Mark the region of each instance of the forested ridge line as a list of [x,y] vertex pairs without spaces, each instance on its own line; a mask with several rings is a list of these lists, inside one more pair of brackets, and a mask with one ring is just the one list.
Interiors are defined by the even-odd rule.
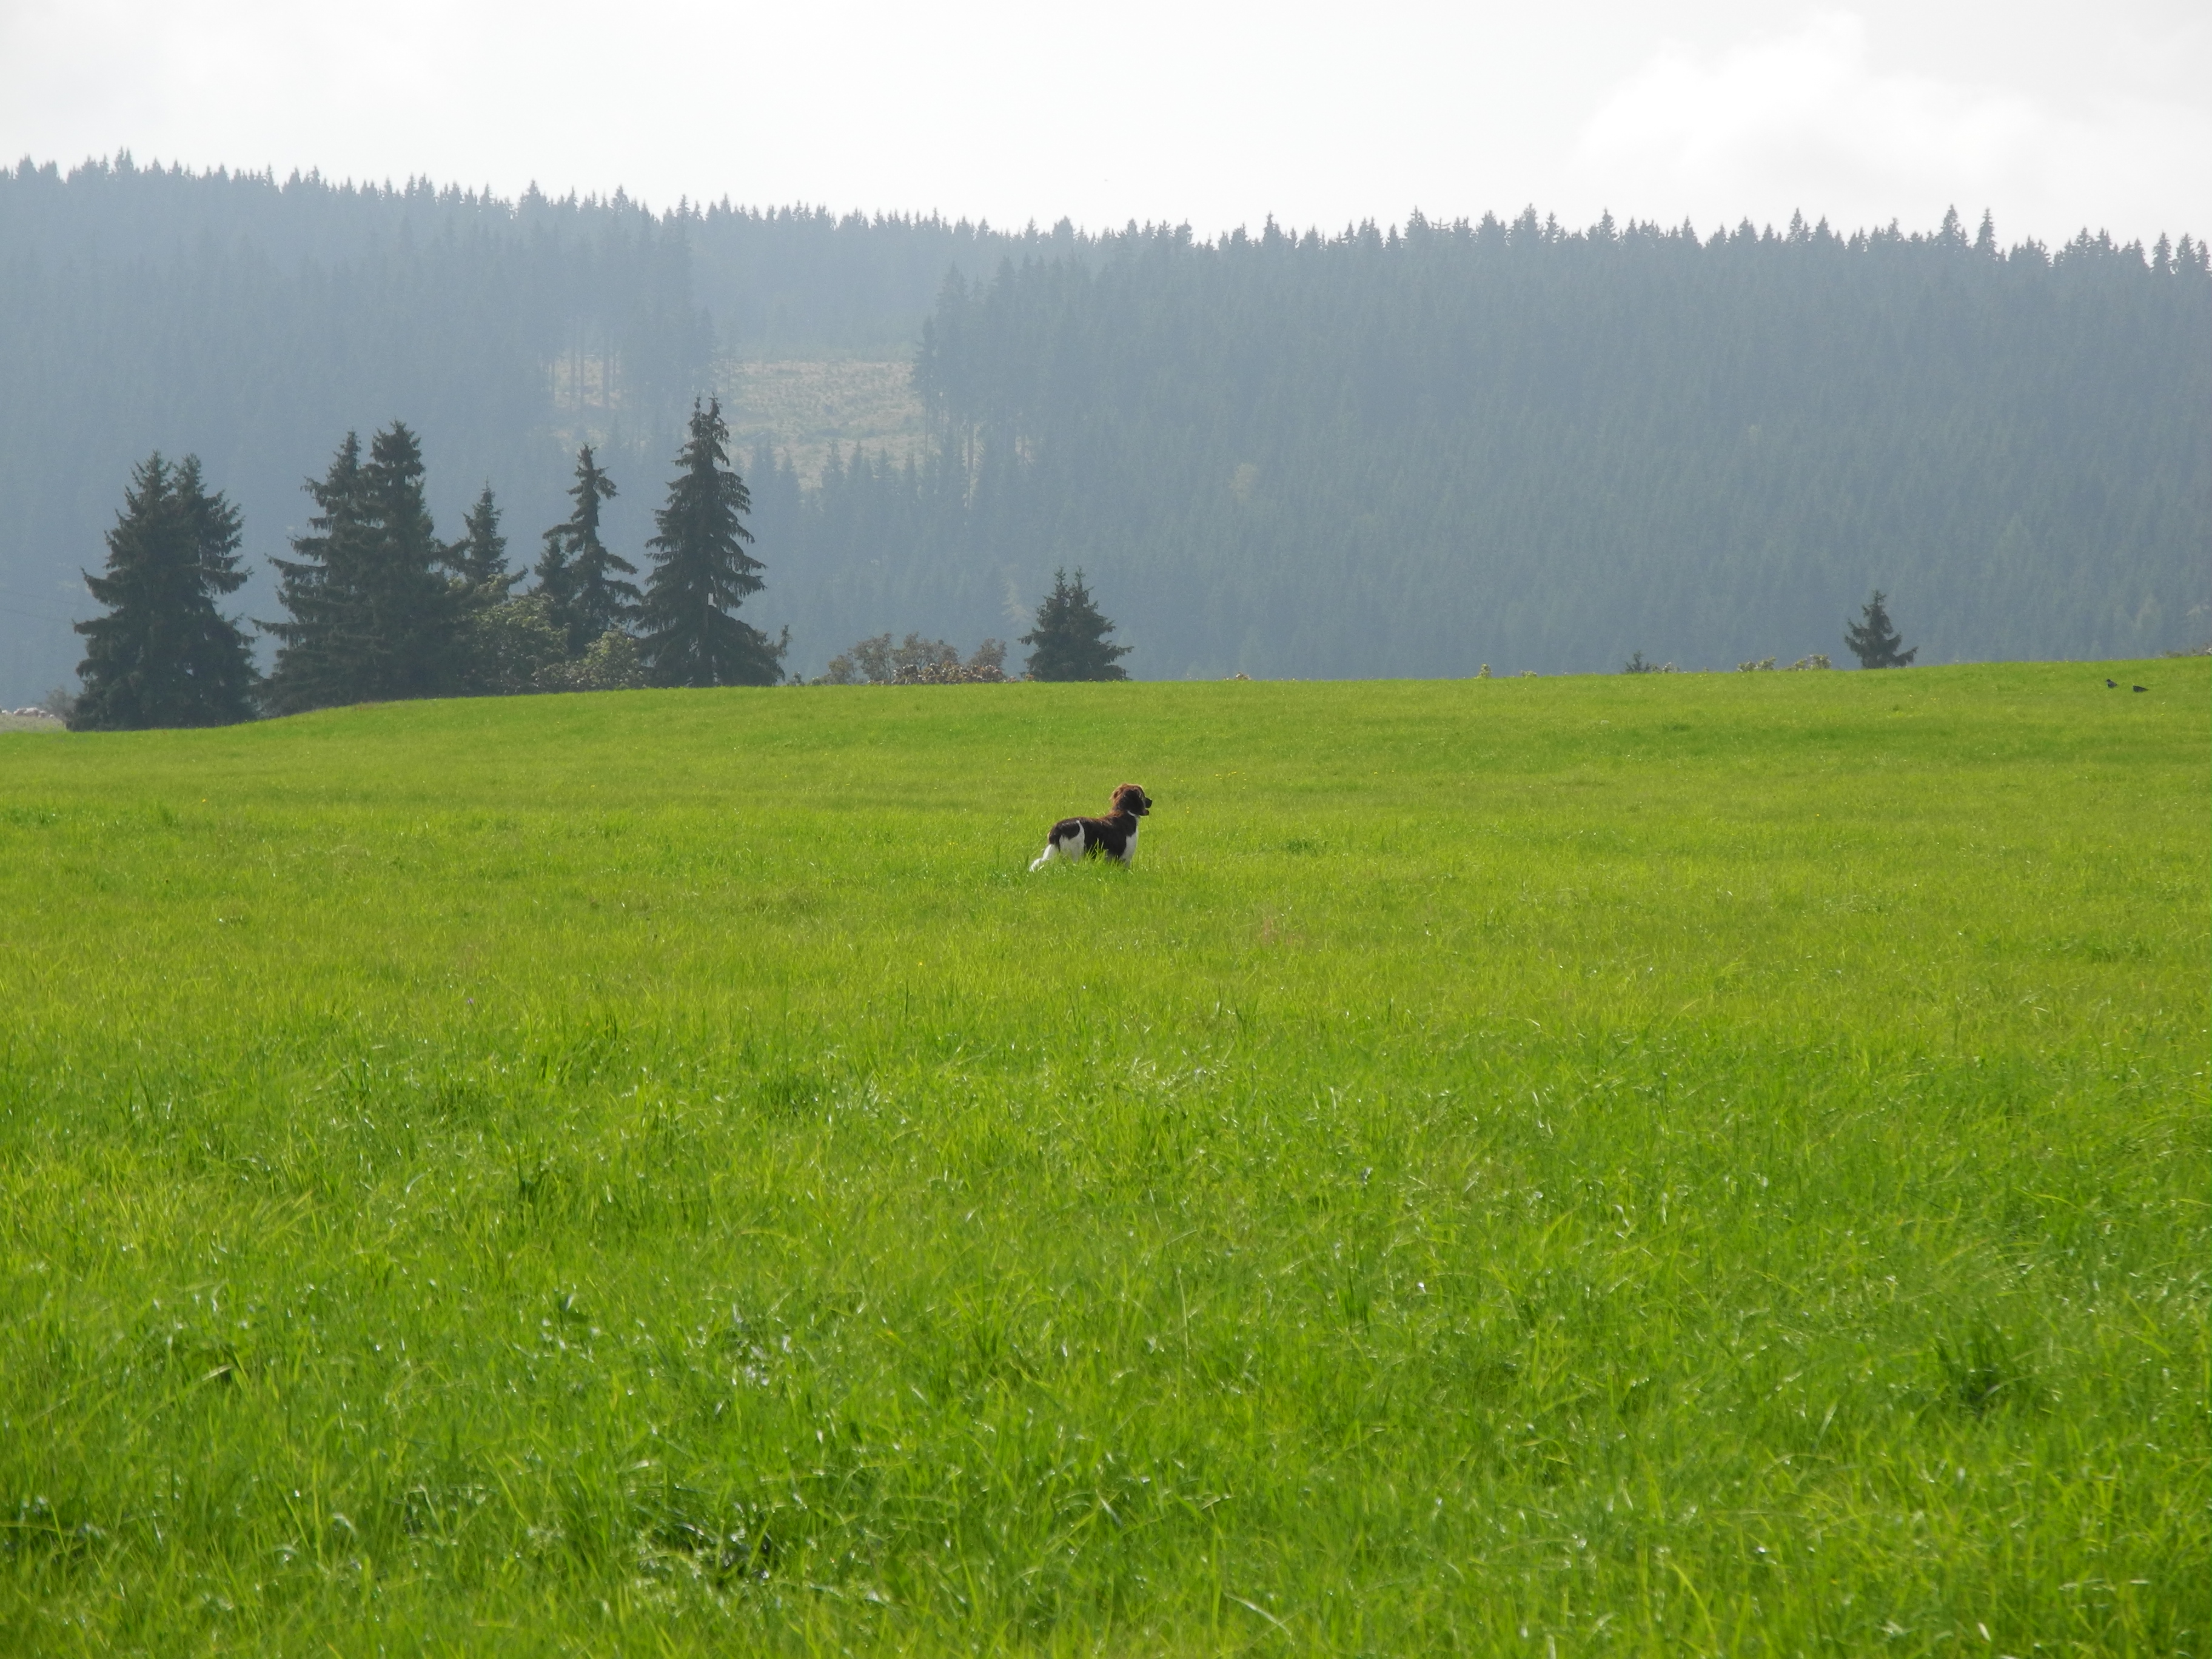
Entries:
[[[628,483],[664,483],[693,396],[714,389],[718,359],[737,355],[911,356],[925,313],[949,269],[988,270],[1011,251],[1075,247],[1073,228],[1015,234],[940,218],[686,204],[656,212],[629,198],[496,195],[416,180],[395,185],[137,165],[127,155],[64,170],[27,161],[0,173],[0,481],[11,508],[0,520],[0,699],[26,701],[67,678],[77,658],[68,621],[88,612],[79,569],[94,568],[132,468],[152,452],[201,457],[210,481],[242,508],[253,580],[242,599],[248,610],[271,603],[265,564],[312,510],[302,488],[343,434],[404,419],[424,438],[441,521],[453,522],[488,480],[526,534],[559,520],[575,445],[595,442]],[[652,532],[637,489],[611,513],[611,530],[635,549]]]
[[490,482],[520,537],[558,521],[574,446],[591,441],[624,487],[608,513],[609,544],[636,550],[690,402],[731,354],[915,356],[932,438],[910,465],[841,453],[812,485],[766,447],[750,457],[764,627],[793,626],[793,667],[811,672],[858,637],[912,628],[963,641],[1015,630],[1057,566],[1083,566],[1130,646],[1132,674],[1417,674],[1607,668],[1632,651],[1695,665],[1836,649],[1844,617],[1880,585],[1924,658],[2131,653],[2193,643],[2206,632],[2212,516],[2212,295],[2203,244],[1998,246],[1992,228],[1832,234],[1825,225],[1725,233],[1499,219],[1196,239],[1184,228],[1006,232],[945,220],[564,198],[138,167],[116,163],[0,171],[0,483],[16,507],[0,524],[0,624],[14,699],[67,677],[83,588],[131,467],[150,451],[195,455],[245,515],[248,613],[267,615],[266,562],[311,510],[301,487],[343,433],[405,418],[421,434],[441,524]]
[[[939,476],[850,470],[803,505],[788,483],[763,499],[815,514],[809,568],[850,561],[844,580],[906,584],[880,611],[913,615],[924,596],[975,585],[959,603],[984,606],[994,568],[1022,589],[1054,563],[1085,564],[1133,646],[1133,672],[1319,676],[1607,668],[1638,651],[1695,666],[1836,650],[1844,617],[1878,586],[1932,659],[2143,654],[2212,634],[2212,279],[2194,238],[2145,249],[2087,233],[2060,249],[1998,244],[1993,226],[1837,234],[1823,223],[1715,234],[1607,222],[1577,233],[1526,213],[1519,220],[1364,228],[1333,240],[1267,229],[1205,244],[1173,232],[1119,243],[1099,256],[1008,263],[986,284],[949,281],[928,327],[917,374],[938,434]],[[867,562],[908,501],[926,520],[932,501],[951,506],[941,564]]]

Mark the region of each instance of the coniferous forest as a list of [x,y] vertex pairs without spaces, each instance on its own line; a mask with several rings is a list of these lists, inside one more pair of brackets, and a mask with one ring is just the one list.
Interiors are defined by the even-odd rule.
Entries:
[[[2005,244],[1989,225],[1838,234],[1825,225],[1696,231],[1516,219],[1196,240],[1176,228],[1009,233],[939,221],[489,195],[141,168],[122,162],[0,172],[1,698],[27,700],[70,678],[117,510],[149,453],[199,458],[201,487],[239,511],[240,589],[224,614],[278,618],[276,559],[294,559],[343,434],[407,428],[435,524],[477,535],[488,485],[518,546],[595,536],[601,573],[641,566],[691,410],[731,359],[911,358],[928,437],[904,457],[836,449],[816,477],[767,442],[733,456],[748,489],[745,621],[805,674],[864,637],[916,629],[957,642],[1021,634],[1060,568],[1082,568],[1134,677],[1425,675],[1613,669],[1634,653],[1698,667],[1842,651],[1844,628],[1876,587],[1920,659],[2149,654],[2212,635],[2212,276],[2202,242]],[[609,482],[580,525],[579,453]],[[264,673],[283,641],[258,635]]]

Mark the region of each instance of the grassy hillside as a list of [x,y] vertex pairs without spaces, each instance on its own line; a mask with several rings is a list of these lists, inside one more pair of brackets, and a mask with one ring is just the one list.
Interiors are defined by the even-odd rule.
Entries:
[[[2208,1647],[2206,770],[2212,663],[2136,665],[2136,696],[2081,665],[1455,683],[769,690],[383,706],[210,732],[0,739],[0,1650],[53,1653],[864,1650],[2205,1653]],[[1135,868],[1024,872],[1048,823],[1133,778],[1157,798]]]

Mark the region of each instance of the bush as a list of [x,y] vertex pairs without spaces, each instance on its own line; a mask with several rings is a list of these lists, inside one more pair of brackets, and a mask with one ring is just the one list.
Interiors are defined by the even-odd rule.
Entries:
[[956,660],[947,659],[900,670],[892,684],[1003,684],[1007,678],[998,665],[988,663],[963,664]]
[[831,660],[824,675],[813,683],[830,684],[933,684],[1004,682],[1005,642],[988,637],[963,665],[956,647],[946,641],[925,639],[911,631],[896,646],[889,632],[861,641]]
[[599,691],[642,689],[650,683],[640,641],[619,629],[609,629],[590,645],[581,657],[554,664],[540,672],[536,689],[549,691]]
[[471,613],[465,643],[467,663],[465,689],[480,695],[518,695],[541,689],[545,674],[564,665],[567,646],[565,631],[556,619],[550,599],[541,592],[492,603]]

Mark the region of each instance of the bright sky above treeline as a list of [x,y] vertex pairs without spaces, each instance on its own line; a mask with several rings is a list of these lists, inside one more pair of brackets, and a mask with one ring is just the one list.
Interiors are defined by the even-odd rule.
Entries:
[[2212,229],[2212,9],[2187,0],[1863,0],[1841,8],[1700,0],[1662,8],[1612,0],[1534,5],[1380,0],[1358,8],[1301,0],[1131,0],[1110,8],[969,0],[770,6],[701,0],[392,0],[376,7],[307,6],[258,0],[0,0],[0,155],[70,164],[128,149],[138,161],[369,179],[629,195],[661,208],[682,199],[787,204],[1109,228],[1131,220],[1188,224],[1203,236],[1273,216],[1294,228],[1514,212],[1527,203],[1577,225],[1599,216],[1716,225],[1826,216],[1840,229],[1994,211],[2002,239],[2063,240],[2086,226],[2124,240]]

